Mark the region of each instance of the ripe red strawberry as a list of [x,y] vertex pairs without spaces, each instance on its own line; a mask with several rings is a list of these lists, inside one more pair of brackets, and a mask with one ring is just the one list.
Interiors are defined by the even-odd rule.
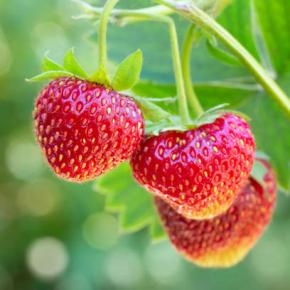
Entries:
[[253,136],[247,123],[237,115],[226,113],[212,123],[200,126],[199,128],[183,132],[171,131],[163,132],[157,136],[150,137],[142,143],[139,149],[133,156],[131,163],[135,179],[147,189],[167,202],[181,214],[189,218],[199,219],[212,218],[226,211],[236,198],[238,193],[248,178],[252,168],[254,158],[255,144]]
[[74,78],[65,77],[54,80],[40,93],[36,101],[34,115],[35,133],[41,147],[51,167],[57,175],[68,180],[78,182],[91,180],[129,158],[136,149],[143,137],[144,131],[144,121],[140,110],[133,100],[99,84]]
[[177,213],[166,203],[158,197],[155,198],[155,202],[166,231],[172,243],[178,251],[189,260],[198,265],[205,267],[229,267],[239,262],[247,254],[257,241],[270,221],[275,203],[276,195],[276,180],[273,171],[267,162],[262,161],[268,171],[264,176],[265,188],[252,178],[248,179],[247,183],[240,193],[232,206],[224,214],[209,220],[200,221],[187,219]]

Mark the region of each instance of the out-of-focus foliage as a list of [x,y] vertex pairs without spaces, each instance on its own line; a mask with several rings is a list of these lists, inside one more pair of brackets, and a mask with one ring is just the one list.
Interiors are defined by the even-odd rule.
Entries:
[[[96,47],[86,40],[92,30],[88,23],[72,21],[71,15],[78,14],[74,4],[67,0],[38,1],[0,0],[0,289],[7,290],[46,290],[145,289],[172,289],[189,290],[196,289],[263,289],[288,290],[290,285],[289,268],[290,261],[289,200],[283,195],[279,195],[277,210],[272,224],[264,237],[243,263],[232,269],[219,271],[200,269],[182,260],[166,241],[158,244],[151,244],[146,230],[130,235],[118,235],[118,223],[115,216],[104,212],[104,197],[93,191],[93,184],[77,185],[63,182],[55,177],[45,164],[32,134],[31,115],[34,99],[41,85],[26,84],[24,79],[38,73],[42,56],[46,51],[50,51],[50,56],[60,60],[68,49],[74,45],[76,53],[89,70],[93,71],[97,63]],[[124,28],[110,28],[110,54],[116,63],[140,46],[145,52],[145,68],[142,79],[166,83],[164,89],[172,93],[172,74],[169,50],[165,49],[164,42],[168,42],[166,29],[163,25],[146,23]],[[287,125],[280,112],[262,92],[257,96],[248,89],[247,110],[254,121],[256,131],[262,128],[258,142],[270,154],[274,148],[277,155],[272,156],[283,166],[288,158],[289,150],[282,149],[287,134],[281,130]],[[226,66],[213,59],[203,47],[194,49],[193,71],[195,82],[203,82],[198,88],[204,104],[215,101],[211,98],[205,99],[207,95],[218,94],[224,103],[225,94],[232,96],[235,103],[240,103],[243,90],[237,96],[232,88],[226,89],[203,86],[206,81],[219,81],[248,76],[247,72],[240,68]],[[264,29],[271,44],[269,49],[273,65],[281,77],[281,83],[287,90],[290,78],[285,61],[288,49],[287,33],[271,32],[278,25],[284,28],[288,1],[265,1],[277,12],[263,13]],[[234,5],[225,11],[221,20],[256,56],[260,55],[249,36],[251,31],[247,24],[250,19],[245,0],[235,0]],[[148,5],[149,1],[128,1],[121,1],[121,6],[130,8]],[[280,14],[278,23],[265,19],[276,13]],[[156,92],[161,89],[159,84],[142,91]],[[181,38],[185,24],[179,19]],[[254,0],[262,11],[264,3]],[[267,123],[262,123],[259,113],[260,110]],[[283,9],[274,4],[284,2]],[[259,101],[265,105],[257,107]],[[274,123],[281,118],[278,125]],[[267,105],[269,110],[263,108]]]

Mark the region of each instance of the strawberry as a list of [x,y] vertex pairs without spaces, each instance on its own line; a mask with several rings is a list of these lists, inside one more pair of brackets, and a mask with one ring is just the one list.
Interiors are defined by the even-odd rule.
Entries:
[[141,145],[132,158],[131,163],[135,179],[149,191],[155,194],[171,205],[177,212],[189,218],[199,219],[212,218],[226,211],[236,198],[238,193],[248,178],[251,171],[254,159],[255,145],[254,138],[247,123],[238,116],[230,113],[226,113],[212,123],[203,125],[197,128],[183,132],[175,131],[165,131],[156,136],[148,137]]
[[265,186],[264,187],[253,178],[249,178],[246,184],[231,207],[223,214],[212,219],[200,221],[187,219],[177,213],[166,203],[159,197],[155,197],[155,203],[166,231],[172,243],[178,251],[190,261],[198,265],[205,267],[229,267],[239,262],[247,254],[257,241],[269,223],[272,215],[276,197],[276,180],[273,171],[267,162],[259,160],[267,168],[267,172],[263,177]]
[[136,149],[144,134],[144,121],[140,110],[133,100],[99,84],[71,77],[56,78],[42,90],[35,103],[34,118],[35,132],[37,139],[48,162],[58,176],[71,181],[80,182],[90,180],[104,173],[130,157]]

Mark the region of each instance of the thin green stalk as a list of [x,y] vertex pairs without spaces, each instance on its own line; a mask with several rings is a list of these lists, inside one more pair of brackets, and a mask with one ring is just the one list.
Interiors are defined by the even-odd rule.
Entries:
[[245,66],[255,77],[265,90],[280,106],[285,112],[290,119],[290,100],[284,92],[272,78],[268,75],[264,69],[258,62],[236,39],[225,29],[212,18],[200,9],[191,3],[185,2],[180,4],[180,1],[168,0],[157,0],[155,1],[166,6],[172,9],[184,17],[190,20],[197,25],[201,27],[219,39]]
[[113,9],[118,2],[120,0],[107,0],[102,13],[100,17],[99,30],[99,38],[98,42],[99,46],[99,66],[97,71],[92,77],[92,79],[102,83],[105,84],[109,84],[109,79],[107,71],[107,31],[108,25],[110,18],[111,13]]
[[[146,21],[151,20],[165,23],[168,25],[172,49],[172,56],[175,76],[177,89],[177,93],[179,102],[179,109],[180,115],[184,124],[188,124],[190,122],[190,118],[187,101],[182,71],[180,52],[179,47],[177,34],[175,24],[173,20],[166,15],[172,13],[170,9],[160,6],[154,6],[154,7],[142,9],[130,10],[124,10],[118,9],[111,11],[111,15],[113,16],[112,20],[117,23],[125,25],[131,22],[142,21]],[[93,18],[98,19],[99,15],[103,15],[105,12],[102,13],[102,9],[94,7],[84,3],[78,0],[78,1],[82,6],[85,11],[86,15]]]
[[188,107],[184,81],[182,71],[180,53],[176,28],[174,21],[170,18],[166,16],[166,22],[168,23],[171,43],[172,49],[172,56],[174,68],[176,82],[177,92],[179,103],[179,109],[180,115],[184,124],[188,124],[190,121],[190,117]]
[[[111,21],[112,19],[117,22],[121,20],[122,21],[127,22],[128,19],[133,18],[143,20],[144,15],[146,19],[149,15],[158,16],[166,16],[174,13],[173,12],[172,10],[164,6],[158,5],[152,7],[137,9],[114,9],[111,14]],[[104,8],[98,7],[96,7],[90,4],[83,0],[72,0],[75,2],[81,7],[85,14],[75,17],[76,18],[99,19],[101,15],[103,12]]]
[[192,83],[191,72],[191,55],[194,38],[195,25],[190,25],[186,35],[184,44],[183,48],[182,59],[182,68],[184,81],[185,85],[186,95],[188,99],[189,104],[196,117],[200,116],[203,112],[202,106],[201,105],[196,94]]

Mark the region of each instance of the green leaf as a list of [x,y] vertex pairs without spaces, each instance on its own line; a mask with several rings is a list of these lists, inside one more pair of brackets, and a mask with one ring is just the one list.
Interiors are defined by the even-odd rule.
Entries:
[[153,240],[159,240],[165,237],[165,235],[159,222],[159,219],[155,210],[152,198],[152,195],[142,188],[134,181],[129,164],[125,163],[111,171],[96,181],[94,188],[96,191],[105,195],[105,206],[106,210],[120,214],[119,215],[120,227],[122,232],[134,232],[142,229],[146,227],[150,227],[150,232]]
[[122,91],[127,90],[133,87],[139,80],[140,74],[142,69],[143,57],[142,52],[141,50],[137,50],[125,59],[118,67],[112,81],[112,87],[117,91]]
[[260,149],[270,156],[272,163],[277,173],[280,185],[287,191],[290,187],[290,170],[289,165],[290,155],[289,146],[290,142],[289,127],[289,122],[280,109],[267,95],[262,93],[252,100],[252,101],[245,104],[242,109],[252,118],[251,124],[258,148]]
[[85,79],[89,77],[88,76],[84,69],[82,68],[75,57],[73,48],[69,50],[65,56],[64,61],[64,68],[68,71],[75,75]]
[[44,72],[53,71],[64,71],[64,68],[60,65],[55,62],[47,56],[45,56],[42,63],[42,68]]
[[[235,0],[224,12],[219,19],[219,22],[244,45],[251,54],[255,57],[259,59],[259,55],[255,41],[253,38],[253,29],[251,19],[251,0]],[[269,1],[262,0],[267,7]],[[274,2],[279,2],[279,0]]]
[[161,241],[165,239],[166,238],[166,234],[162,225],[161,222],[160,218],[158,214],[155,214],[155,215],[152,221],[150,229],[150,235],[154,242],[155,241]]
[[[244,15],[243,18],[248,20],[252,27],[252,31],[249,31],[241,37],[242,30],[237,27],[242,27],[243,23],[239,21],[234,25],[229,21],[226,25],[244,45],[249,45],[249,43],[254,43],[258,57],[265,67],[288,94],[290,94],[290,87],[289,82],[290,72],[289,59],[290,37],[290,22],[288,16],[290,12],[290,2],[286,0],[269,1],[255,0],[251,2],[248,0],[237,0],[234,5],[236,10],[243,6],[248,8],[239,13]],[[277,174],[280,185],[285,191],[289,191],[290,187],[290,169],[288,161],[290,158],[290,153],[289,149],[290,139],[288,124],[289,122],[283,112],[271,98],[263,92],[257,92],[250,102],[245,102],[241,109],[252,118],[251,124],[255,135],[258,148],[267,153],[270,157]],[[251,7],[250,3],[255,3]]]
[[277,0],[273,1],[257,0],[253,0],[254,5],[253,6],[255,12],[257,23],[261,32],[261,35],[264,41],[265,48],[269,54],[269,58],[271,61],[277,72],[283,72],[285,69],[285,62],[289,61],[290,41],[290,21],[289,17],[290,7],[290,0]]
[[61,77],[71,77],[75,75],[71,73],[66,71],[47,71],[49,72],[45,72],[31,78],[30,78],[26,80],[30,82],[39,81],[55,79]]

